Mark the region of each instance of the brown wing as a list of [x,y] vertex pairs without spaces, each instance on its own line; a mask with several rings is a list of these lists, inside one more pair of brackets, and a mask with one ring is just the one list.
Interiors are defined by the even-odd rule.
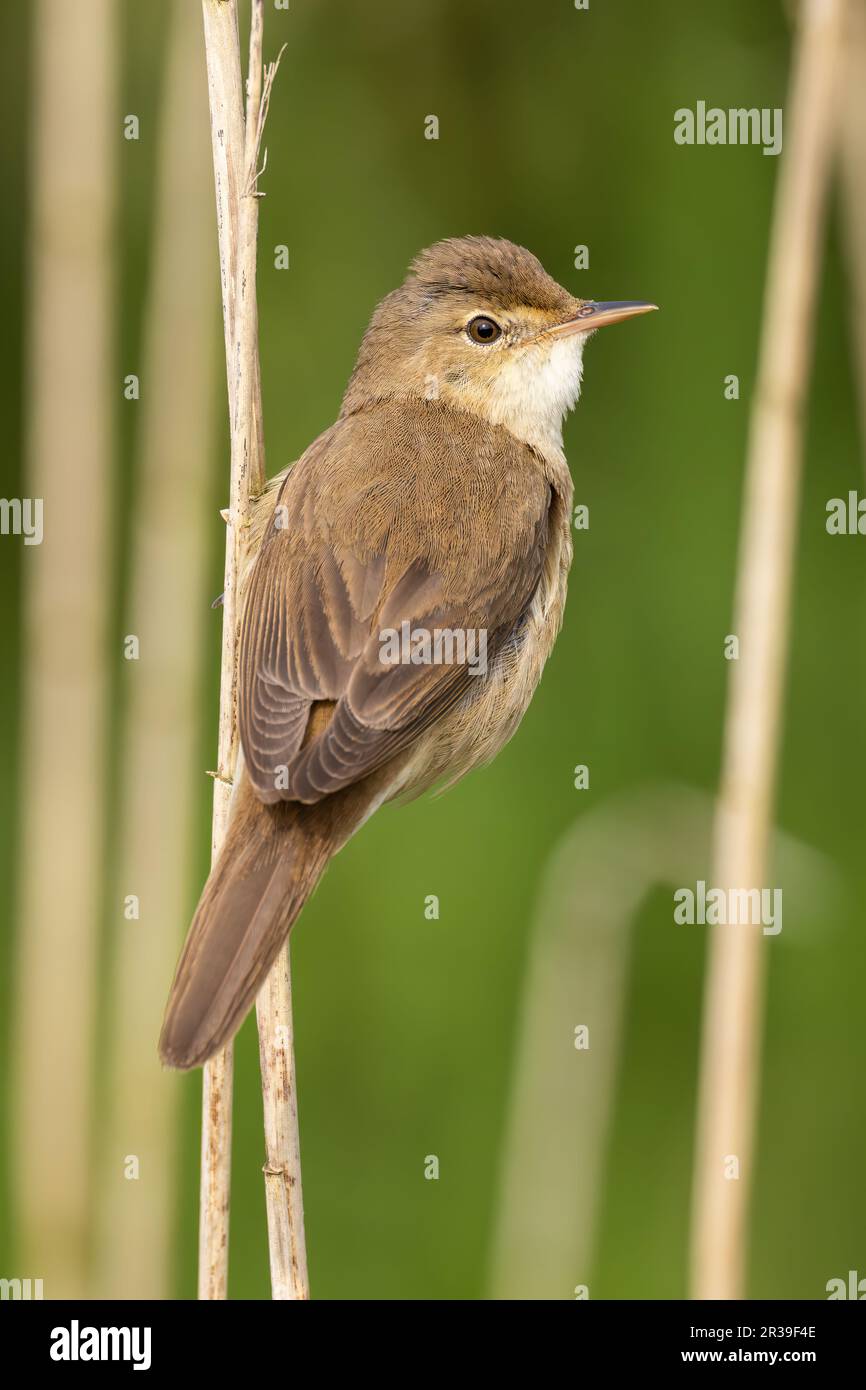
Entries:
[[[242,621],[239,679],[240,732],[248,773],[260,800],[315,802],[377,769],[466,696],[472,682],[486,679],[469,664],[388,664],[383,634],[417,630],[486,633],[487,667],[524,620],[543,569],[551,493],[535,456],[505,433],[449,412],[435,402],[386,406],[342,420],[312,446],[288,476],[252,573]],[[313,705],[334,702],[328,726],[304,741]]]

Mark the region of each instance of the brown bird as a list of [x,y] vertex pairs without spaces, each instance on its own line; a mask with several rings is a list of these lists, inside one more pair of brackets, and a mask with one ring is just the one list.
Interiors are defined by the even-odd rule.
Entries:
[[535,690],[561,624],[571,557],[572,484],[563,452],[561,423],[580,395],[583,346],[594,329],[652,309],[644,302],[595,302],[576,299],[550,277],[533,254],[505,240],[467,236],[441,242],[417,256],[404,283],[380,303],[364,336],[338,419],[260,499],[252,519],[252,563],[242,581],[239,659],[239,728],[242,751],[226,840],[201,896],[176,972],[159,1041],[162,1060],[181,1069],[201,1064],[234,1036],[330,858],[383,802],[454,781],[491,759],[514,733]]

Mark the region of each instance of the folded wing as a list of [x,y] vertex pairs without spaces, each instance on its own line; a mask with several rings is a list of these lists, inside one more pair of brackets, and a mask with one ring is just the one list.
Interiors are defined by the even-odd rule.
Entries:
[[[434,403],[378,409],[370,419],[344,419],[313,445],[287,478],[252,574],[241,624],[238,719],[248,774],[261,801],[317,802],[382,766],[468,695],[471,683],[484,680],[467,660],[446,664],[389,660],[386,634],[442,630],[485,636],[487,666],[524,621],[543,570],[552,490],[526,448],[501,431],[479,428],[467,417],[455,426]],[[311,710],[325,701],[334,707],[327,725],[308,737]]]

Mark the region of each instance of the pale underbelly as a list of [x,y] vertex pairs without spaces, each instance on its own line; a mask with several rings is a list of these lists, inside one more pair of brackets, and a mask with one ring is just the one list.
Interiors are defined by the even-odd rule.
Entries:
[[433,785],[449,787],[473,769],[491,761],[516,731],[530,703],[561,625],[565,596],[565,576],[553,600],[543,610],[540,602],[523,627],[496,656],[486,675],[473,677],[469,691],[460,704],[422,738],[391,795],[411,799]]

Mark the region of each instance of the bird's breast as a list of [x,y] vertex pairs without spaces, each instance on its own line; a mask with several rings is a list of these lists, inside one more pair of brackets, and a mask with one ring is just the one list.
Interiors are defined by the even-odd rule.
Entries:
[[553,495],[549,532],[541,578],[524,618],[491,663],[485,675],[477,675],[461,705],[438,724],[421,740],[409,775],[400,793],[412,797],[434,784],[450,786],[474,768],[490,762],[515,733],[531,701],[562,624],[573,547],[571,538],[572,484],[564,460],[552,481]]

